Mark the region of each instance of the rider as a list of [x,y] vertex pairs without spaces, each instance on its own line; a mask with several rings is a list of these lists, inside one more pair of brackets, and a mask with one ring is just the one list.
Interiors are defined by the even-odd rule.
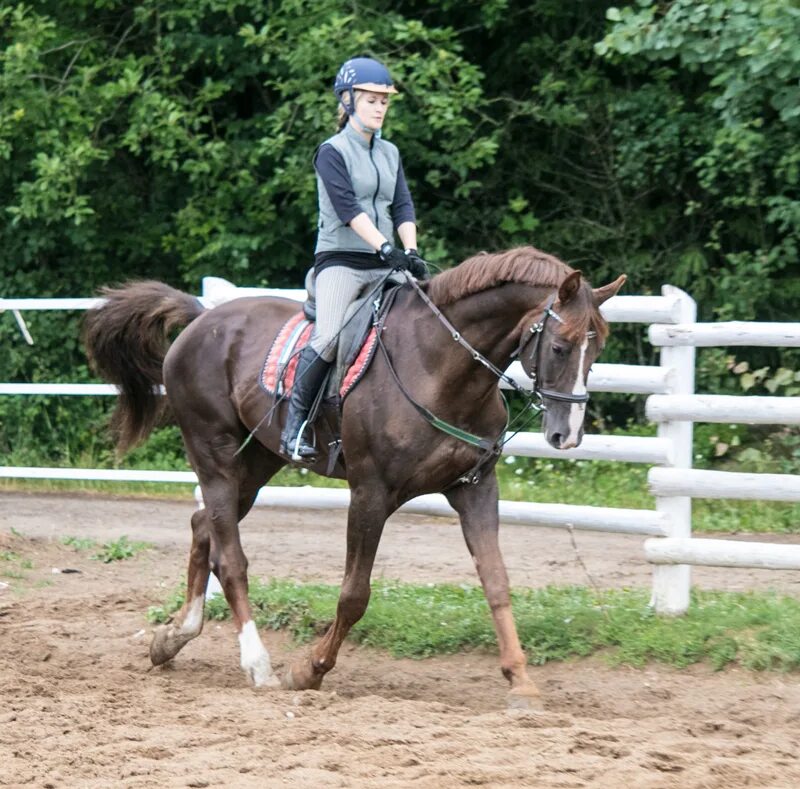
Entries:
[[[286,421],[281,437],[281,451],[296,460],[314,461],[317,451],[304,437],[305,423],[312,403],[336,354],[337,342],[347,309],[364,288],[378,283],[391,269],[404,268],[420,279],[427,276],[426,265],[417,252],[415,211],[397,147],[380,136],[391,95],[398,93],[387,69],[381,62],[368,58],[353,58],[343,64],[335,79],[334,92],[340,102],[338,132],[320,145],[314,159],[318,190],[319,218],[314,267],[316,278],[316,322],[310,341],[299,355]],[[405,250],[394,247],[395,230]]]

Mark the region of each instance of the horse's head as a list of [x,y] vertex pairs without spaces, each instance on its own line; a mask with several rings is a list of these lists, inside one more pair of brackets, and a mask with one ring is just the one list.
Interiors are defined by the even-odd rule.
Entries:
[[586,404],[589,398],[586,385],[589,369],[601,352],[608,333],[607,324],[599,312],[599,306],[618,292],[627,277],[622,275],[606,286],[593,290],[583,278],[580,271],[573,271],[561,284],[557,293],[552,296],[532,314],[534,324],[525,330],[520,347],[520,360],[524,370],[531,378],[545,405],[543,427],[547,441],[556,449],[570,449],[581,444]]

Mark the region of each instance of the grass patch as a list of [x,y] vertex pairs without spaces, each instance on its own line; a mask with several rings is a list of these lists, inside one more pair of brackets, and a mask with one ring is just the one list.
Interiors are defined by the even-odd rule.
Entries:
[[93,549],[96,545],[96,543],[93,539],[85,537],[66,536],[61,538],[61,542],[66,546],[71,547],[77,551],[82,552]]
[[94,554],[92,558],[108,563],[115,561],[119,561],[135,557],[138,554],[153,547],[150,543],[135,541],[130,541],[126,535],[123,535],[116,540],[105,543],[101,546],[99,552]]
[[0,577],[9,579],[14,580],[26,580],[28,576],[23,572],[12,567],[4,567],[0,566]]
[[11,550],[0,550],[0,572],[4,577],[21,579],[27,577],[19,570],[28,570],[33,569],[33,563],[31,559],[26,558]]
[[[800,668],[800,600],[774,594],[693,592],[690,612],[682,618],[657,617],[648,606],[648,593],[642,590],[611,590],[598,593],[582,587],[553,587],[535,590],[517,590],[512,594],[515,617],[523,645],[532,664],[602,653],[611,663],[641,666],[652,660],[679,667],[705,661],[718,670],[734,663],[755,670],[773,669],[790,670]],[[383,582],[375,583],[368,612],[350,636],[360,643],[389,651],[393,656],[419,658],[474,649],[496,650],[496,639],[483,591],[476,586],[432,585],[422,586]],[[256,622],[260,627],[288,630],[300,642],[323,632],[333,619],[339,589],[335,586],[274,580],[266,584],[252,579],[249,593]],[[150,622],[163,622],[183,604],[183,592],[174,592],[162,606],[152,607],[147,614]],[[229,618],[228,605],[220,595],[207,602],[206,615],[210,620]]]

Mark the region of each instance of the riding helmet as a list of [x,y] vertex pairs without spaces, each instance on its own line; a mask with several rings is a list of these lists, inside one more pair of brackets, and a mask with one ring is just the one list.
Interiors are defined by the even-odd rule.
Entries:
[[[394,86],[393,81],[387,68],[380,62],[370,58],[361,57],[347,60],[341,67],[336,77],[333,90],[349,116],[355,112],[354,96],[353,91],[357,89],[367,90],[378,93],[394,94],[398,92]],[[349,96],[349,104],[343,99],[346,92]]]

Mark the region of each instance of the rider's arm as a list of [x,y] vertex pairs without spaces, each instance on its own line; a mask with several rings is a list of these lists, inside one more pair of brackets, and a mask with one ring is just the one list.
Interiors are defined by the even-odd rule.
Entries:
[[323,183],[325,190],[338,217],[343,224],[349,224],[354,217],[363,211],[357,199],[349,173],[342,155],[331,144],[323,144],[318,149],[314,159],[314,166]]
[[366,212],[362,212],[349,221],[349,225],[362,239],[377,251],[388,240],[384,236],[377,228]]
[[395,190],[391,207],[393,221],[397,232],[405,249],[417,249],[416,222],[415,211],[413,202],[404,173],[402,162],[398,162],[398,167]]
[[415,222],[405,222],[397,227],[397,232],[401,240],[403,247],[407,250],[412,249],[417,250],[417,230]]

